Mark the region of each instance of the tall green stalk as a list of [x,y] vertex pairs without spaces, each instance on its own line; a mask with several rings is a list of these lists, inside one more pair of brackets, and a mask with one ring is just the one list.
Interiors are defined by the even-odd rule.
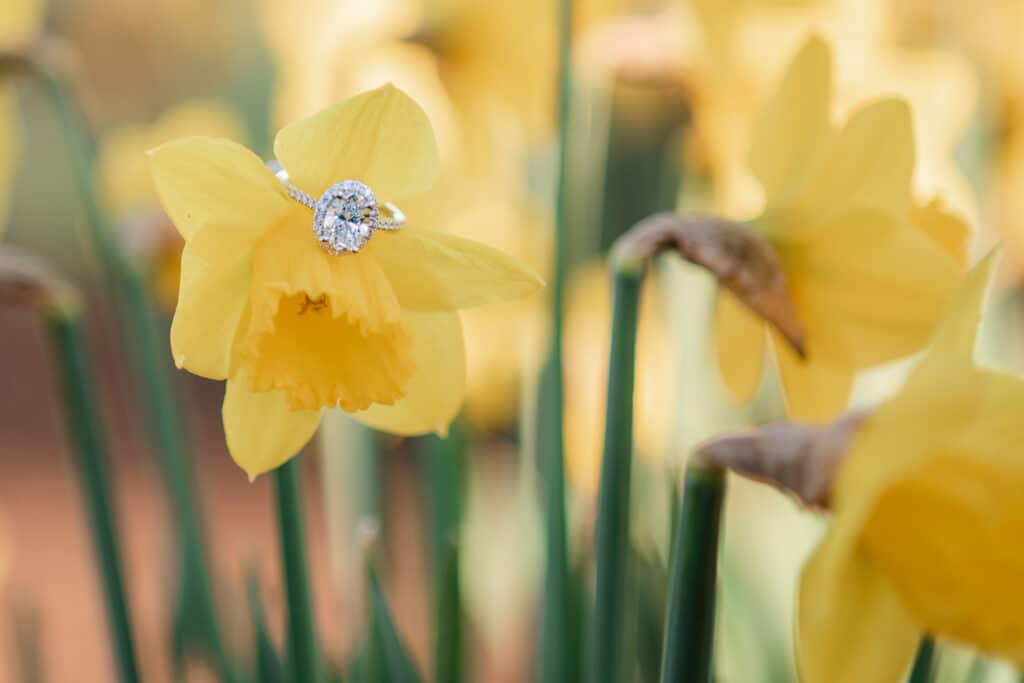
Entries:
[[183,565],[181,619],[187,621],[217,663],[225,680],[235,679],[224,652],[217,622],[203,540],[182,423],[174,399],[166,369],[168,352],[158,332],[159,327],[142,276],[121,253],[108,218],[99,201],[91,166],[91,145],[73,106],[66,97],[64,85],[55,73],[39,62],[27,60],[23,63],[44,91],[58,119],[81,202],[85,211],[89,238],[107,277],[118,297],[124,325],[123,336],[133,349],[136,369],[143,391],[147,428],[161,460],[176,522]]
[[929,635],[922,638],[917,650],[908,679],[908,683],[931,683],[934,678],[936,666],[936,648],[934,640]]
[[578,679],[578,661],[572,624],[564,459],[564,394],[562,370],[563,314],[568,260],[566,251],[568,243],[568,202],[566,196],[568,169],[568,135],[570,116],[571,84],[570,72],[572,0],[561,0],[559,22],[558,139],[558,164],[555,193],[555,236],[551,307],[552,332],[550,350],[542,390],[546,399],[538,402],[544,409],[543,429],[538,429],[537,457],[540,461],[538,469],[543,473],[543,487],[546,561],[539,651],[540,683],[567,683]]
[[426,470],[433,613],[434,649],[434,683],[457,683],[464,678],[464,631],[462,626],[461,593],[459,566],[459,535],[461,527],[465,456],[465,439],[460,423],[455,421],[446,439],[431,436],[426,439]]
[[48,317],[49,331],[59,371],[68,427],[73,445],[74,461],[88,509],[94,547],[102,579],[108,619],[120,680],[124,683],[134,683],[140,681],[125,589],[118,541],[115,526],[102,426],[97,410],[98,404],[88,367],[86,346],[81,319],[75,311],[65,308],[54,308]]
[[670,572],[670,593],[663,652],[661,683],[707,683],[711,682],[719,535],[726,476],[722,470],[699,462],[691,462],[686,472],[683,498],[679,513]]
[[300,474],[296,457],[292,459],[274,471],[279,529],[279,538],[283,572],[285,578],[287,602],[288,664],[293,682],[316,683],[320,678],[315,626],[312,608],[312,596],[307,565],[303,519]]
[[634,373],[638,316],[643,273],[643,261],[630,261],[615,265],[613,275],[613,306],[606,404],[604,449],[603,453],[595,544],[596,589],[589,657],[589,680],[595,683],[615,683],[627,679],[623,658],[623,631],[629,560],[630,485],[632,461]]

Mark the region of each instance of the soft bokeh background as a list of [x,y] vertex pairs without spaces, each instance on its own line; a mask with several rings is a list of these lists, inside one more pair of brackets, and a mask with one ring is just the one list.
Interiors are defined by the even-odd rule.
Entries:
[[[614,238],[643,215],[674,207],[752,216],[762,199],[744,164],[752,119],[795,50],[812,30],[829,40],[835,52],[838,116],[868,98],[898,93],[913,105],[918,152],[917,190],[922,197],[938,192],[975,227],[974,255],[1002,239],[1007,246],[986,352],[993,361],[1019,366],[1024,231],[1024,3],[1014,0],[945,1],[891,0],[582,0],[576,5],[569,194],[572,274],[566,322],[566,435],[574,557],[582,563],[590,550],[598,475],[610,301],[602,259]],[[74,93],[97,137],[99,182],[125,244],[147,274],[164,317],[172,315],[179,245],[150,190],[143,151],[172,137],[197,134],[232,137],[268,158],[277,127],[366,88],[392,80],[422,103],[435,127],[445,169],[433,200],[402,207],[418,224],[491,242],[546,272],[551,253],[557,10],[555,0],[205,1],[53,0],[35,39],[73,73]],[[114,675],[82,501],[74,481],[44,331],[27,312],[0,309],[0,680],[19,680],[37,647],[45,681],[107,681]],[[458,429],[467,440],[462,567],[475,682],[529,679],[543,548],[533,460],[536,378],[546,339],[546,302],[541,298],[466,315],[470,395]],[[16,86],[22,144],[4,241],[40,254],[81,287],[91,306],[90,328],[109,439],[130,594],[145,680],[172,680],[168,626],[175,578],[167,499],[143,427],[113,309],[82,237],[82,217],[55,119],[31,82]],[[429,591],[424,462],[430,439],[399,440],[370,434],[341,417],[324,424],[322,440],[302,457],[318,626],[328,655],[339,662],[351,651],[362,623],[360,519],[381,519],[387,584],[399,624],[420,664],[429,659]],[[638,365],[634,541],[638,572],[665,573],[671,484],[693,443],[726,428],[782,415],[776,382],[768,376],[750,407],[735,407],[721,384],[707,338],[714,283],[691,267],[666,258],[650,277],[644,295]],[[727,510],[718,647],[720,682],[792,681],[791,615],[796,574],[820,531],[821,521],[766,487],[732,480]],[[221,385],[176,373],[216,573],[217,600],[232,651],[252,648],[244,576],[257,572],[279,643],[283,601],[269,479],[249,483],[226,454],[220,423]],[[899,366],[861,377],[853,401],[871,403],[899,384]],[[960,681],[973,662],[969,652],[947,656],[942,675]],[[0,26],[12,16],[20,0],[2,0]],[[995,664],[975,680],[1010,680]],[[213,680],[196,667],[187,680]]]

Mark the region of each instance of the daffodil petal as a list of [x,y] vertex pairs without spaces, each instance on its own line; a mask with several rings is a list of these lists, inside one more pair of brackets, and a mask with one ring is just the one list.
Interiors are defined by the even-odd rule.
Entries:
[[903,99],[889,98],[869,103],[853,113],[826,152],[827,158],[803,189],[799,205],[803,214],[809,220],[823,220],[854,207],[865,207],[900,215],[911,209],[911,184],[915,160],[914,136],[910,108]]
[[828,46],[820,37],[814,36],[805,43],[789,66],[780,86],[754,125],[749,161],[751,169],[764,188],[768,205],[787,202],[802,184],[830,135],[831,57]]
[[395,201],[426,190],[435,180],[439,167],[438,151],[429,120],[418,104],[402,91],[389,84],[352,98],[312,116],[289,125],[278,133],[274,147],[275,155],[287,171],[291,182],[316,198],[333,184],[348,179],[362,181],[374,191],[379,201]]
[[523,298],[543,286],[542,279],[522,262],[482,243],[447,234],[415,230],[376,233],[367,248],[368,252],[383,268],[403,309],[422,311],[448,311]]
[[854,528],[832,529],[804,568],[800,583],[797,623],[797,656],[800,679],[806,683],[862,683],[866,681],[899,681],[912,660],[921,633],[902,605],[897,594],[870,558],[857,548]]
[[741,402],[750,401],[759,385],[762,373],[766,335],[765,324],[730,292],[721,288],[717,295],[713,327],[714,343],[718,367],[722,378],[734,397]]
[[244,248],[296,204],[287,197],[280,182],[258,157],[241,145],[227,140],[213,138],[191,137],[163,144],[150,152],[150,167],[158,194],[165,210],[183,237],[188,240],[199,231],[208,227],[212,229],[231,228],[246,240],[237,247]]
[[927,204],[915,206],[911,214],[911,222],[932,238],[960,267],[965,267],[967,260],[967,250],[970,234],[970,229],[964,219],[947,208],[937,196]]
[[211,229],[202,231],[186,244],[182,252],[178,302],[171,325],[170,337],[172,354],[176,365],[200,376],[212,379],[225,379],[230,375],[236,338],[248,310],[251,263],[248,252],[238,249],[236,231]]
[[411,313],[403,313],[403,323],[413,336],[413,352],[417,370],[407,385],[405,396],[392,406],[376,405],[366,410],[354,413],[352,417],[373,428],[395,434],[409,436],[433,432],[445,435],[449,425],[459,412],[465,393],[465,354],[463,334],[459,315],[452,313]]
[[801,264],[793,266],[792,291],[809,339],[821,354],[836,363],[845,363],[852,369],[867,367],[914,353],[926,344],[954,294],[961,275],[956,262],[926,235],[912,225],[887,213],[859,209],[847,212],[821,227],[819,236],[799,246]]
[[238,116],[228,108],[216,102],[195,100],[183,103],[169,109],[151,125],[127,124],[116,128],[103,136],[97,156],[97,173],[107,206],[116,214],[123,216],[132,212],[152,211],[158,200],[147,166],[147,150],[176,139],[199,135],[240,141],[244,139],[244,127]]
[[242,371],[236,376],[228,380],[222,410],[222,415],[227,444],[232,459],[249,475],[250,479],[277,467],[298,454],[313,436],[319,423],[321,410],[292,410],[282,392],[272,391],[255,393],[250,391],[247,375]]
[[948,377],[950,368],[957,367],[971,368],[983,309],[999,254],[998,249],[991,252],[968,273],[956,294],[951,300],[942,322],[937,328],[929,351],[910,377],[907,383],[912,383],[918,378],[926,375],[933,370],[932,375]]
[[771,334],[785,395],[789,415],[798,420],[822,422],[835,418],[847,404],[853,380],[853,371],[832,362],[827,358],[819,358],[813,338],[808,339],[808,356],[806,360],[800,358],[776,332],[772,330]]

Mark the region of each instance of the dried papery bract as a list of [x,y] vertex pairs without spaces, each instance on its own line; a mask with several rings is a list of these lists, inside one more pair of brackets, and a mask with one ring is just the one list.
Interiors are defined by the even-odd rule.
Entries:
[[2,247],[0,251],[0,308],[26,308],[39,311],[62,310],[73,312],[79,309],[79,298],[73,287],[49,269],[40,261],[29,254],[9,247]]
[[868,412],[852,412],[830,424],[822,426],[798,423],[784,422],[713,438],[699,447],[694,456],[698,460],[731,470],[745,477],[770,484],[794,496],[807,506],[818,508],[829,507],[833,483],[841,463],[849,448],[852,438],[868,416]]
[[680,216],[669,212],[651,216],[637,224],[617,242],[613,250],[613,259],[616,263],[640,265],[646,260],[664,251],[675,251],[683,258],[710,271],[722,286],[730,290],[748,307],[776,328],[802,358],[805,354],[805,335],[792,301],[781,265],[774,251],[766,239],[742,223],[712,216]]

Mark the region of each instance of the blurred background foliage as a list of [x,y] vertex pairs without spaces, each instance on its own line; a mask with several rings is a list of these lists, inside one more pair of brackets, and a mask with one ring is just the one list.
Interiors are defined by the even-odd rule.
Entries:
[[[569,285],[565,318],[565,427],[571,567],[589,581],[602,431],[611,298],[604,260],[609,244],[635,221],[655,211],[679,209],[752,217],[764,200],[745,163],[753,117],[810,31],[825,37],[835,51],[837,118],[868,99],[896,93],[913,106],[918,163],[914,190],[922,200],[938,193],[974,227],[973,255],[1003,239],[1007,262],[984,352],[1006,366],[1022,365],[1020,278],[1024,247],[1024,4],[1015,0],[688,0],[581,0],[575,4],[567,190]],[[443,170],[437,194],[402,207],[416,224],[469,236],[512,252],[545,274],[551,261],[556,139],[557,5],[554,0],[202,1],[54,0],[42,8],[42,24],[27,33],[17,22],[20,0],[0,4],[0,38],[47,50],[68,70],[77,101],[97,138],[97,179],[123,245],[150,282],[156,306],[166,320],[174,308],[180,241],[157,206],[142,152],[175,136],[208,135],[235,138],[269,159],[277,127],[365,89],[391,80],[424,105],[440,142]],[[447,542],[458,541],[467,681],[522,681],[532,676],[544,550],[535,448],[538,380],[550,324],[543,297],[465,315],[470,386],[456,446],[432,437],[404,441],[368,432],[341,416],[324,421],[316,456],[302,459],[316,614],[324,651],[337,668],[359,650],[367,612],[364,573],[365,520],[379,522],[383,578],[398,627],[421,671],[430,671],[434,584]],[[0,676],[5,680],[112,680],[113,673],[79,500],[73,487],[41,332],[26,313],[0,311],[3,388],[0,399]],[[113,327],[116,315],[82,235],[83,219],[54,116],[37,89],[22,81],[15,90],[21,145],[4,241],[36,252],[78,284],[94,312],[90,327],[116,475],[117,507],[144,680],[171,680],[171,615],[176,567],[170,547],[170,515]],[[750,406],[736,407],[718,377],[708,332],[716,286],[704,272],[664,258],[644,288],[638,352],[631,567],[638,587],[624,629],[641,681],[657,675],[672,516],[681,466],[693,444],[728,427],[770,420],[783,412],[775,374],[769,371]],[[726,508],[715,680],[753,683],[793,681],[791,618],[796,576],[821,529],[821,521],[769,488],[734,480]],[[248,484],[224,452],[217,385],[179,374],[175,384],[185,412],[214,570],[215,598],[230,651],[253,654],[248,576],[261,598],[271,641],[282,642],[283,600],[268,483]],[[1010,681],[1008,670],[952,649],[944,656],[938,681]],[[898,385],[902,367],[897,363],[859,377],[853,403],[872,402]],[[212,680],[204,664],[189,660],[187,680]]]

